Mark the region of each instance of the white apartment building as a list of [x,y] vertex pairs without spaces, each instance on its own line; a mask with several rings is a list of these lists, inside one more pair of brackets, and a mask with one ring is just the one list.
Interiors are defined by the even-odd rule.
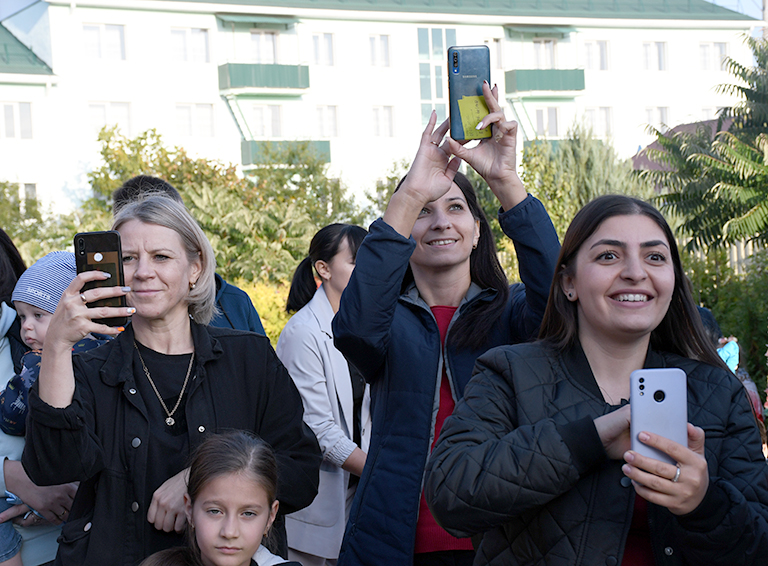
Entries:
[[130,137],[155,127],[168,145],[180,145],[195,155],[241,165],[244,171],[258,163],[266,146],[294,140],[309,140],[329,160],[330,171],[357,195],[373,188],[397,160],[413,158],[423,126],[433,108],[442,119],[447,111],[446,47],[485,44],[491,49],[492,81],[497,84],[507,115],[520,121],[521,141],[564,138],[574,120],[587,120],[598,136],[612,142],[622,156],[629,157],[652,140],[645,128],[713,118],[718,108],[734,102],[714,88],[732,80],[721,64],[725,54],[749,66],[752,59],[742,37],[763,22],[700,0],[48,0],[3,0],[0,4],[0,179],[18,183],[21,189],[64,211],[88,191],[87,172],[100,164],[96,134],[103,125],[116,124]]

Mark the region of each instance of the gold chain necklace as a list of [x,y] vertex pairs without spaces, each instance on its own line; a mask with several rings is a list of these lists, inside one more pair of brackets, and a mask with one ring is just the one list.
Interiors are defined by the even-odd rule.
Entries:
[[194,350],[192,353],[188,369],[177,401],[173,409],[169,411],[157,388],[150,375],[136,342],[134,340],[134,346],[138,354],[144,372],[153,390],[161,404],[167,416],[165,420],[166,425],[172,426],[176,423],[173,415],[179,407],[190,377],[194,359]]

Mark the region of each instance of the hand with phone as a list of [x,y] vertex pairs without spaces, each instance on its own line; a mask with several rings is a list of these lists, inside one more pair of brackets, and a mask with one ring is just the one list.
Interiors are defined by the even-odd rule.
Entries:
[[470,148],[464,146],[471,140],[458,141],[448,138],[448,149],[452,154],[468,163],[477,173],[481,175],[499,201],[504,210],[509,210],[526,198],[527,192],[517,172],[517,121],[507,120],[498,101],[498,88],[483,82],[482,91],[489,113],[481,119],[477,129],[491,128],[492,136],[481,141],[475,146]]

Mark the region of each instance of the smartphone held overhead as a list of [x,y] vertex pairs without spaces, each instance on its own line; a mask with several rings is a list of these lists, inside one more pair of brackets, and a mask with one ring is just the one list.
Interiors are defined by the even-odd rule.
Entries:
[[[99,271],[111,274],[108,279],[92,281],[85,284],[82,290],[84,292],[91,289],[102,287],[124,286],[124,278],[122,264],[122,255],[120,237],[119,233],[115,231],[77,233],[74,242],[77,272]],[[126,307],[125,295],[116,297],[111,297],[88,303],[88,307]],[[127,316],[102,319],[95,319],[93,321],[111,326],[124,326],[127,322]]]
[[636,370],[632,372],[630,380],[631,424],[630,422],[631,444],[632,450],[642,455],[673,464],[677,463],[668,455],[639,441],[638,434],[643,431],[656,434],[687,447],[687,377],[684,371],[678,368],[656,368]]
[[489,112],[483,95],[482,86],[484,81],[490,82],[490,53],[487,46],[456,46],[448,48],[448,73],[450,124],[450,136],[456,140],[468,140],[489,138],[492,134],[489,126],[478,131],[477,126]]

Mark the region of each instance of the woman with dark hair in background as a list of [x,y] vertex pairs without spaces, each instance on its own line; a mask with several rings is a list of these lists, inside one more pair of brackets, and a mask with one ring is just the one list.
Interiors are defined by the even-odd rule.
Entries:
[[[285,518],[290,557],[306,566],[323,566],[336,564],[352,499],[365,462],[370,436],[370,395],[364,379],[334,346],[331,323],[355,265],[356,252],[368,232],[361,227],[343,224],[332,224],[319,230],[311,241],[308,255],[298,266],[293,277],[286,308],[287,312],[296,312],[281,332],[276,351],[297,386],[304,402],[304,419],[316,435],[323,454],[318,495],[310,506]],[[313,270],[322,282],[317,286]]]
[[[564,238],[538,343],[495,348],[477,360],[478,370],[445,426],[427,467],[425,491],[433,513],[444,527],[459,537],[483,533],[475,564],[622,566],[705,564],[710,566],[763,565],[768,555],[768,473],[756,424],[743,389],[709,343],[685,279],[674,235],[661,214],[651,205],[631,197],[612,195],[597,198],[577,213]],[[677,465],[650,458],[630,450],[630,373],[640,368],[676,368],[687,373],[687,446],[641,430],[636,439],[667,454]]]
[[[373,424],[370,450],[352,508],[339,561],[339,565],[422,564],[471,564],[473,555],[471,541],[453,538],[435,523],[422,497],[424,466],[443,421],[462,396],[476,357],[494,346],[531,340],[538,332],[559,246],[556,233],[542,204],[527,193],[516,171],[516,122],[506,120],[497,101],[497,92],[486,84],[482,87],[490,112],[477,127],[492,127],[493,136],[470,150],[447,137],[448,122],[436,128],[436,115],[431,115],[411,169],[391,199],[383,218],[374,222],[357,255],[356,266],[332,326],[337,348],[358,368],[371,385]],[[499,262],[491,230],[469,181],[457,171],[462,158],[482,176],[501,203],[499,221],[506,234],[515,242],[523,284],[509,285]]]

